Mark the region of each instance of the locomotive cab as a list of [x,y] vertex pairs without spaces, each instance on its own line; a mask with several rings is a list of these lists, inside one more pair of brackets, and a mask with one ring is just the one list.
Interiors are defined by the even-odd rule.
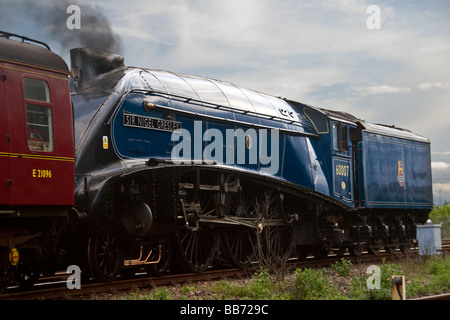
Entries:
[[356,126],[354,124],[341,121],[333,120],[331,125],[332,129],[331,131],[332,137],[332,156],[333,196],[349,206],[354,206],[354,183],[353,176],[354,178],[353,167],[353,146],[349,138],[349,129]]
[[[329,195],[349,207],[354,207],[355,203],[354,182],[355,173],[354,168],[355,155],[354,152],[356,145],[352,133],[358,128],[356,122],[357,119],[350,115],[344,113],[305,106],[304,105],[303,112],[318,134],[320,134],[320,138],[316,143],[316,153],[320,153],[321,159],[331,159],[331,165],[326,161],[321,163],[323,174],[326,178]],[[313,169],[317,170],[316,165]]]

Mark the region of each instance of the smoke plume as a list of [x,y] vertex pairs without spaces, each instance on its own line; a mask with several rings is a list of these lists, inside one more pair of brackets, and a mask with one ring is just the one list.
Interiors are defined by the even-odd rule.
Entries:
[[[97,5],[84,4],[74,0],[49,0],[37,1],[27,0],[23,1],[7,0],[0,0],[3,23],[0,23],[1,30],[22,34],[29,37],[34,37],[45,42],[50,43],[58,42],[63,51],[68,51],[73,48],[78,47],[91,47],[110,51],[116,53],[122,53],[122,46],[120,38],[112,31],[111,24],[103,13],[102,8]],[[67,22],[72,13],[67,13],[67,8],[71,5],[77,5],[80,9],[80,19],[81,17],[80,29],[68,29]],[[15,29],[20,29],[24,23],[31,24],[35,27],[35,34],[31,35],[15,31]]]

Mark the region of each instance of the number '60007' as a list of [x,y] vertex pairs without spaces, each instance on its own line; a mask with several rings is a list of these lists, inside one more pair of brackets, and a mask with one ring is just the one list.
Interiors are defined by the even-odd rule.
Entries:
[[336,168],[336,174],[340,176],[348,176],[349,172],[349,166],[347,165],[337,165]]

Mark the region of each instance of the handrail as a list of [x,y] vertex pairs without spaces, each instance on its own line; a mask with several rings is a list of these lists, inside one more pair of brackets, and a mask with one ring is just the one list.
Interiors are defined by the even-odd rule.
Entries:
[[0,37],[7,38],[5,39],[10,39],[10,37],[14,37],[19,38],[23,41],[22,42],[28,41],[29,42],[33,42],[39,44],[43,46],[50,51],[51,51],[50,47],[45,43],[41,41],[30,38],[12,33],[0,30]]
[[[186,114],[197,117],[205,118],[217,121],[224,121],[230,123],[236,124],[253,128],[273,129],[292,134],[297,135],[319,138],[321,137],[319,134],[304,132],[283,128],[274,127],[255,123],[250,123],[237,120],[209,115],[200,113],[162,105],[158,104],[151,103],[153,107],[172,111]],[[226,106],[218,105],[212,103],[172,94],[159,91],[149,90],[134,89],[129,92],[139,92],[173,97],[186,100],[182,102],[190,103],[193,101],[202,105],[207,105],[208,107],[211,105],[216,106],[216,108],[226,108],[232,111],[237,111],[242,113],[243,111],[239,109],[231,107]],[[304,123],[297,121],[292,121],[288,120],[278,117],[273,117],[273,120],[279,120],[286,124],[308,125]],[[250,112],[256,115],[263,116],[268,116],[255,112]],[[272,117],[268,119],[272,119]]]

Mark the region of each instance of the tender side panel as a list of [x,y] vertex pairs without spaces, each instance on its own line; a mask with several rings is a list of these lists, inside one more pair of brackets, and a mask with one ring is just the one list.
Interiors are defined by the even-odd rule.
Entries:
[[362,206],[369,208],[408,208],[427,209],[432,207],[432,187],[430,157],[430,147],[429,143],[386,136],[367,132],[363,132],[362,149],[362,160],[363,173],[361,189]]

